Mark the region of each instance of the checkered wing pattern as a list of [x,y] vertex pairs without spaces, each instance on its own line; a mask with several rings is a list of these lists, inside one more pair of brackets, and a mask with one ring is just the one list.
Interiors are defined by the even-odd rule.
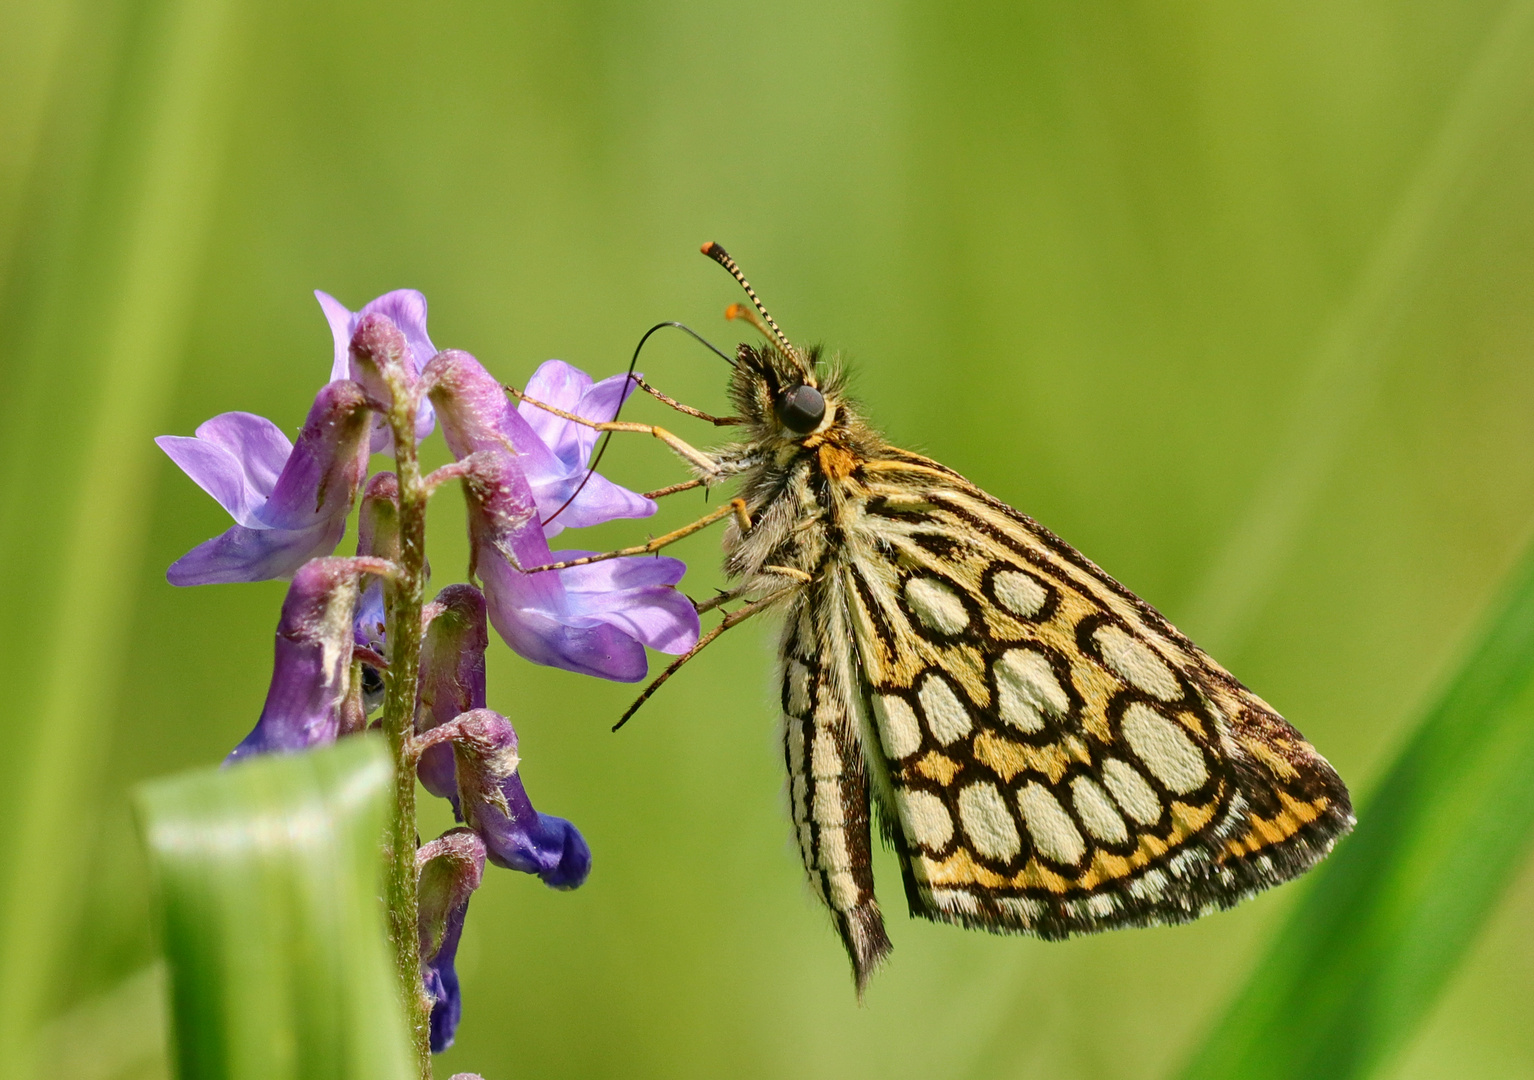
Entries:
[[[1186,921],[1294,876],[1324,856],[1353,822],[1347,790],[1332,768],[1295,729],[1140,600],[1047,530],[932,462],[898,451],[846,478],[862,508],[831,573],[839,584],[810,593],[817,622],[845,618],[859,660],[834,708],[858,713],[870,776],[900,853],[912,912],[934,919],[1054,938],[1117,927]],[[798,668],[786,666],[785,693],[793,692]]]

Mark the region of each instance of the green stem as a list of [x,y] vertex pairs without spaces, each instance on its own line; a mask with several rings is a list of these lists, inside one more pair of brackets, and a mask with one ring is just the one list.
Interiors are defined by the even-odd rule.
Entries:
[[388,417],[394,437],[396,468],[399,483],[400,571],[392,585],[389,615],[390,675],[382,723],[394,766],[394,808],[389,828],[386,894],[388,932],[413,1047],[417,1055],[421,1080],[433,1080],[429,1039],[429,1004],[422,985],[418,938],[418,892],[415,764],[418,756],[413,732],[422,635],[421,619],[425,580],[425,520],[427,492],[420,475],[414,429],[416,405],[413,392],[393,371],[384,376],[390,380],[394,404]]

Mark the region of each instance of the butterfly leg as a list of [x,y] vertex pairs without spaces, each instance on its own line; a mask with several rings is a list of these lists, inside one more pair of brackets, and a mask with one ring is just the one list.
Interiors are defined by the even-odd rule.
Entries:
[[744,424],[744,419],[737,417],[717,417],[682,403],[661,392],[642,379],[635,377],[635,382],[639,388],[667,406],[685,415],[708,422],[716,426],[728,426]]
[[506,390],[519,399],[562,418],[600,432],[625,432],[651,435],[664,443],[674,452],[704,474],[705,482],[725,479],[727,474],[722,464],[660,426],[626,421],[598,422],[560,409],[527,396],[517,389],[507,386]]
[[[699,638],[693,648],[672,662],[665,671],[649,684],[614,726],[612,730],[616,731],[624,725],[662,684],[668,680],[673,674],[726,631],[786,597],[802,585],[796,581],[726,615],[719,625]],[[735,597],[727,594],[707,606],[711,607]],[[700,612],[709,608],[699,605]]]
[[736,498],[692,523],[653,539],[644,544],[588,556],[520,569],[524,574],[569,568],[622,557],[652,554],[726,517],[733,515],[744,530],[750,528],[751,521],[744,499]]

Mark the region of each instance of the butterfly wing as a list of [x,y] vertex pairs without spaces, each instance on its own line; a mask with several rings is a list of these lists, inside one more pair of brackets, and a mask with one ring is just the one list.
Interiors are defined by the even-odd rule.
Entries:
[[893,450],[860,468],[859,513],[842,516],[847,537],[833,568],[859,658],[857,679],[872,783],[902,858],[913,914],[987,929],[1024,931],[1051,939],[1119,927],[1186,921],[1296,876],[1323,857],[1353,823],[1348,791],[1334,770],[1282,717],[1174,629],[1162,616],[1044,528],[927,459]]

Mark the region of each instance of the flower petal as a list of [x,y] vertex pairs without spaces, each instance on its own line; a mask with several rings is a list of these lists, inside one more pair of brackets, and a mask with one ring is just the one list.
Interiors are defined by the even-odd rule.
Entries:
[[472,894],[482,881],[485,852],[484,843],[469,829],[453,829],[420,848],[416,855],[419,872],[419,946],[424,990],[432,1003],[428,1030],[431,1052],[440,1053],[452,1044],[462,1011],[458,976],[455,969],[456,954]]
[[[698,608],[672,586],[681,581],[688,565],[681,560],[638,555],[620,559],[608,559],[559,571],[571,620],[592,619],[620,628],[631,637],[662,653],[682,654],[698,643]],[[587,551],[555,551],[554,562],[564,562],[596,553]]]
[[[697,638],[698,618],[690,600],[670,587],[686,569],[678,560],[633,557],[559,571],[526,572],[516,567],[531,568],[555,561],[535,517],[526,511],[532,496],[518,458],[503,451],[481,451],[465,484],[471,541],[477,571],[483,584],[490,622],[515,652],[534,662],[620,681],[638,681],[648,669],[643,645],[652,643],[678,653],[691,647]],[[444,410],[444,431],[450,430],[449,412]]]
[[[621,518],[639,518],[651,516],[659,510],[658,503],[611,481],[598,473],[592,473],[588,480],[584,463],[576,471],[553,475],[546,474],[531,483],[541,519],[548,522],[544,527],[545,537],[551,538],[567,528],[588,527]],[[580,493],[571,500],[578,488]]]
[[[611,422],[618,416],[621,406],[636,389],[643,373],[635,372],[632,377],[627,374],[620,374],[608,377],[590,386],[575,409],[570,410],[583,417],[600,422]],[[571,425],[574,429],[572,434],[579,449],[575,458],[582,469],[586,466],[599,433],[592,428],[582,425]]]
[[[591,377],[576,367],[559,360],[549,360],[542,363],[526,383],[525,393],[529,397],[567,412],[586,415],[578,410],[583,397],[592,385]],[[542,441],[566,464],[575,461],[579,451],[572,438],[573,430],[590,430],[526,401],[517,404],[516,412],[527,422]],[[566,442],[571,444],[569,452],[564,451]],[[608,415],[600,420],[613,419]]]
[[592,857],[584,839],[570,821],[535,811],[518,772],[516,732],[503,716],[488,709],[476,709],[453,720],[456,733],[453,742],[460,778],[464,817],[484,842],[487,856],[495,865],[537,875],[552,887],[571,890],[586,881]]
[[218,446],[228,451],[241,461],[250,483],[264,497],[270,494],[292,450],[292,443],[281,429],[268,418],[245,412],[231,412],[215,416],[198,427],[195,434],[198,439]]
[[226,449],[195,438],[182,436],[159,436],[154,441],[188,477],[218,502],[241,525],[260,526],[255,512],[266,500],[266,494],[254,490],[240,461]]
[[167,581],[177,586],[259,581],[288,578],[309,559],[332,554],[345,531],[345,517],[338,517],[301,530],[255,529],[236,526],[194,548],[171,565],[167,572]]

